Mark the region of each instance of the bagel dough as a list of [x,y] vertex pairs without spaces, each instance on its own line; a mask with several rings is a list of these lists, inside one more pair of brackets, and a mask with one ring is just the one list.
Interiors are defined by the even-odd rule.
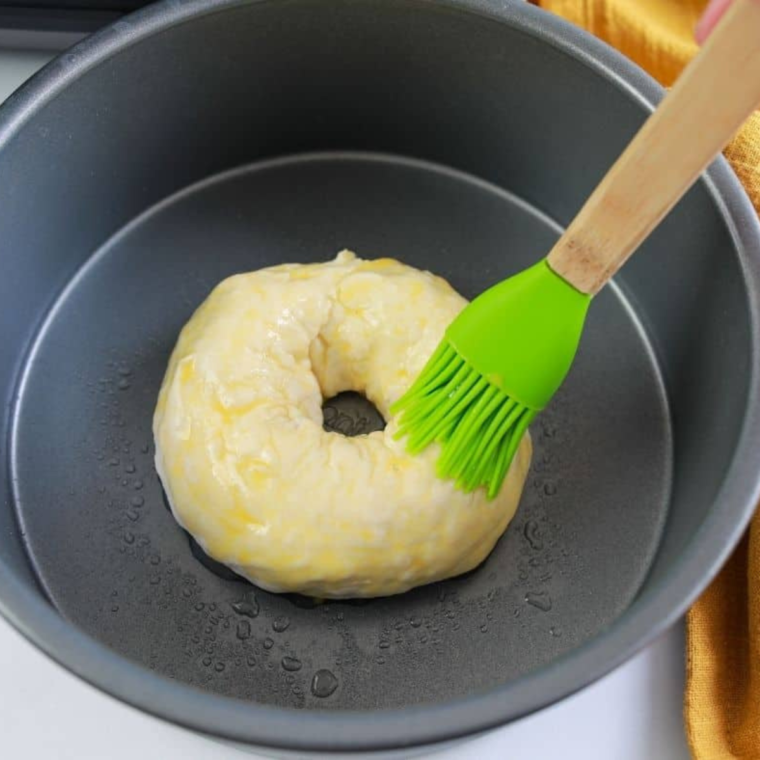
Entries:
[[[436,476],[437,443],[413,457],[393,435],[398,426],[388,409],[417,376],[443,336],[446,327],[467,302],[441,278],[390,259],[365,261],[344,250],[332,262],[304,265],[284,265],[230,277],[217,286],[181,331],[162,385],[153,422],[157,468],[174,515],[210,556],[261,587],[274,592],[296,592],[324,598],[370,597],[394,594],[471,570],[489,554],[516,511],[531,457],[530,436],[524,437],[499,495],[488,501],[483,487],[467,495]],[[323,429],[322,401],[348,389],[366,394],[387,421],[385,430],[351,438]]]

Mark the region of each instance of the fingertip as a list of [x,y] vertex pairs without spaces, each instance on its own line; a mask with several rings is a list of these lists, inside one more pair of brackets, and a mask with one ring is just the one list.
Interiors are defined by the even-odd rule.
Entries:
[[720,20],[732,0],[710,0],[695,28],[695,36],[696,40],[700,45],[703,44],[709,35]]

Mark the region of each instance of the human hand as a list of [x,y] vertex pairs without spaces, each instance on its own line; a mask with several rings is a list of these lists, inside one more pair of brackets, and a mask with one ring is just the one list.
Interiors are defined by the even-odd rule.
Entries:
[[703,44],[708,36],[720,19],[732,0],[710,0],[697,25],[695,31],[695,36],[698,43]]

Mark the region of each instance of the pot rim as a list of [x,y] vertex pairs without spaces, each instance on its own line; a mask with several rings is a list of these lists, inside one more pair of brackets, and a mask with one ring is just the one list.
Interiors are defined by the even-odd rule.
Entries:
[[[97,688],[147,712],[198,732],[255,745],[301,751],[346,751],[391,749],[438,743],[487,730],[534,712],[570,695],[608,673],[673,625],[715,576],[739,540],[760,498],[760,407],[757,396],[760,376],[760,353],[758,349],[760,286],[760,225],[752,205],[725,159],[718,158],[701,178],[724,219],[740,258],[747,290],[753,340],[750,361],[750,390],[743,428],[728,472],[713,508],[680,559],[656,585],[641,594],[613,625],[592,639],[540,669],[485,692],[432,705],[373,711],[309,711],[272,707],[212,694],[165,678],[116,653],[64,620],[43,597],[30,591],[0,559],[0,612],[30,641],[51,658]],[[166,0],[129,16],[88,38],[49,64],[9,98],[0,110],[0,151],[38,110],[64,90],[68,85],[118,51],[182,22],[238,6],[278,0]],[[495,5],[487,0],[407,0],[413,4],[470,13],[519,30],[581,62],[650,111],[662,96],[663,89],[640,68],[604,43],[555,16],[519,1]]]

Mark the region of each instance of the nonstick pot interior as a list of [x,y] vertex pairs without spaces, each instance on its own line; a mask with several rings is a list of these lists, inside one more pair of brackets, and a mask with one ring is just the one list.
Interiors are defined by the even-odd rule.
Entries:
[[[325,260],[346,246],[364,257],[392,256],[442,275],[469,297],[541,256],[646,115],[655,87],[613,53],[535,9],[464,2],[286,0],[279,2],[165,3],[119,24],[55,62],[6,108],[0,124],[0,231],[5,275],[0,282],[0,379],[9,453],[0,466],[8,496],[0,511],[0,606],[32,639],[69,667],[130,702],[200,730],[271,746],[323,749],[402,746],[469,733],[548,704],[609,669],[673,620],[714,574],[750,515],[757,491],[758,427],[751,389],[756,380],[757,224],[736,182],[721,163],[683,201],[614,285],[594,305],[576,366],[563,390],[534,428],[535,459],[517,518],[486,563],[466,576],[384,600],[323,603],[260,591],[209,560],[171,519],[152,465],[151,417],[161,377],[178,330],[214,285],[226,275],[288,261]],[[336,434],[360,432],[370,416],[351,400],[336,399],[325,418]]]

